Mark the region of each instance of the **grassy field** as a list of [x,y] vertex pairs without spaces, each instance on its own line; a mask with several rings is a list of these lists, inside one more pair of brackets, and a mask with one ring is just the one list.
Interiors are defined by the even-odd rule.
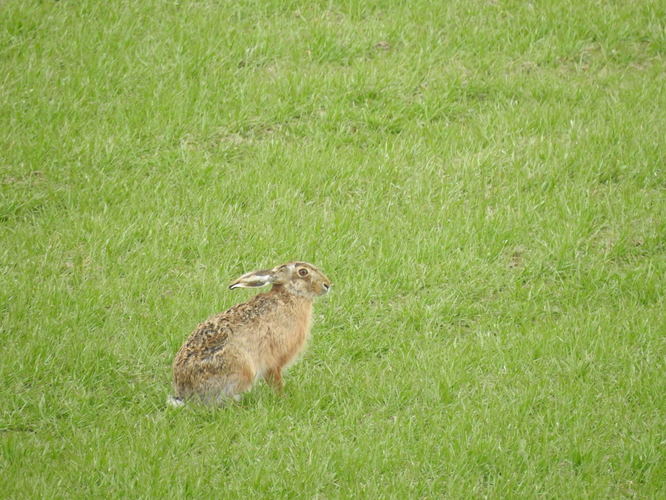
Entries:
[[[659,1],[261,1],[4,1],[0,5],[0,497],[7,498],[443,498],[666,498],[666,4]],[[261,383],[237,407],[168,409],[173,355],[197,322],[253,295],[251,291],[228,291],[225,286],[241,273],[294,259],[315,262],[335,282],[334,292],[316,304],[312,343],[305,357],[286,374],[286,394],[282,399]]]

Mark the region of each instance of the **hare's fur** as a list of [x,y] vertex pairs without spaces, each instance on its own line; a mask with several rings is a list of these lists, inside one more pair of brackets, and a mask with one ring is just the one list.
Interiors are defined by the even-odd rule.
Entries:
[[173,365],[175,397],[170,398],[169,403],[178,407],[186,400],[194,398],[206,403],[222,404],[231,398],[238,400],[241,394],[251,388],[257,379],[263,378],[280,393],[283,387],[282,370],[294,362],[306,346],[310,333],[313,299],[328,292],[331,284],[329,279],[313,265],[303,262],[292,262],[272,269],[247,273],[231,284],[230,288],[243,287],[256,287],[272,283],[272,289],[207,320],[197,327],[177,353]]

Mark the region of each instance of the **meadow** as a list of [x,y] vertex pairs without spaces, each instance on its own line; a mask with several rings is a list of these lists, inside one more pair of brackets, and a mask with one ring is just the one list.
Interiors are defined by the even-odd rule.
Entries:
[[[2,0],[0,8],[0,498],[665,498],[666,488],[666,4],[660,1],[426,0],[71,1]],[[296,259],[313,262],[333,280],[334,291],[316,303],[313,334],[307,354],[287,372],[283,398],[261,383],[239,403],[225,408],[167,407],[173,355],[198,322],[252,296],[252,290],[228,291],[227,284],[243,273]]]

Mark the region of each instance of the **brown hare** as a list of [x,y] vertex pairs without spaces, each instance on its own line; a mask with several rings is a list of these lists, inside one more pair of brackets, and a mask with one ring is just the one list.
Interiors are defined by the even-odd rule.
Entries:
[[223,404],[231,398],[239,400],[242,393],[249,390],[257,379],[263,377],[278,393],[283,390],[282,370],[293,362],[305,347],[310,333],[313,299],[328,292],[331,286],[330,280],[314,265],[304,262],[292,262],[267,270],[262,270],[246,273],[232,283],[229,288],[253,288],[271,284],[271,290],[255,296],[247,302],[232,307],[226,311],[210,318],[198,326],[178,351],[173,363],[173,371],[175,395],[169,398],[169,403],[178,407],[190,398],[209,404]]

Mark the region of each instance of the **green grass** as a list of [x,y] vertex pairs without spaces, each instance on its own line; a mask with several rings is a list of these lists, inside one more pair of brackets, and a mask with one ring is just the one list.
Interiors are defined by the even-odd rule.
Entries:
[[[7,498],[217,498],[221,497],[418,498],[664,498],[666,494],[666,197],[666,4],[658,1],[327,1],[71,2],[9,0],[0,3],[0,399],[0,495]],[[281,399],[261,383],[237,407],[167,409],[173,355],[197,322],[252,295],[225,289],[242,272],[300,258],[318,264],[335,283],[335,291],[316,305],[313,338],[306,356],[286,374],[287,394]]]

